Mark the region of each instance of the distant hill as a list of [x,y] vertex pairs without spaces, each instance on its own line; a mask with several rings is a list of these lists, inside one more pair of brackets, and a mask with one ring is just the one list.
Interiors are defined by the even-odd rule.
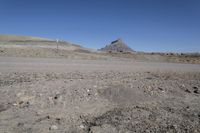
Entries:
[[72,43],[63,40],[59,40],[57,43],[57,40],[45,38],[37,37],[26,36],[8,35],[0,35],[0,46],[5,48],[6,46],[7,48],[12,46],[12,48],[20,48],[24,47],[41,48],[47,48],[63,50],[73,51],[78,52],[87,53],[92,51],[91,49],[85,48],[80,45]]
[[121,39],[118,39],[112,42],[110,43],[112,44],[107,45],[103,48],[99,49],[100,51],[115,52],[134,52],[131,48],[126,45]]
[[9,35],[0,35],[0,41],[53,41],[53,40],[45,38],[36,37],[24,36]]

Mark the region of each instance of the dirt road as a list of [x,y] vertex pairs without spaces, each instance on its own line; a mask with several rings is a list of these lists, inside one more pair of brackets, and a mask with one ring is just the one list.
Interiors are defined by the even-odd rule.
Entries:
[[152,132],[163,133],[167,132],[196,133],[200,132],[200,65],[167,63],[145,62],[140,62],[128,59],[112,58],[105,60],[78,60],[55,58],[42,58],[0,57],[0,133],[92,133],[121,133],[144,132],[148,133]]
[[50,58],[32,58],[12,57],[0,57],[0,71],[2,72],[19,71],[23,72],[27,71],[44,72],[66,72],[79,71],[83,72],[102,71],[113,71],[128,72],[132,71],[133,72],[144,71],[142,72],[149,71],[162,71],[185,72],[199,72],[200,70],[200,65],[198,64],[189,64],[171,63],[141,62],[136,61],[132,60],[122,60],[118,59],[112,60],[113,59],[103,60],[76,60],[72,59]]

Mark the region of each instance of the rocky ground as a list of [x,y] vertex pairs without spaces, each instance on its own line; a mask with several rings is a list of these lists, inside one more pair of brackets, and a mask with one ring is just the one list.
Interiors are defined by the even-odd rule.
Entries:
[[172,133],[176,132],[183,133],[200,132],[200,65],[167,63],[149,63],[126,60],[79,60],[44,58],[26,58],[0,57],[0,132],[5,133],[54,133],[118,133],[144,132],[149,133],[156,132],[160,133],[167,132]]

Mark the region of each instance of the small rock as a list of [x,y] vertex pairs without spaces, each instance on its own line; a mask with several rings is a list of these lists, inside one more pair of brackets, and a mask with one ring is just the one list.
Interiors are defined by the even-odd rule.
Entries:
[[185,92],[190,93],[192,92],[188,89],[186,89]]
[[86,127],[83,125],[78,126],[82,129],[84,129]]
[[19,101],[19,103],[20,105],[24,103],[23,101]]
[[183,83],[181,86],[182,88],[186,88],[186,87]]
[[199,94],[198,87],[194,86],[196,87],[193,87],[194,91],[193,92],[197,94]]
[[18,104],[17,103],[13,103],[13,106],[17,106]]
[[60,94],[56,94],[54,97],[55,100],[60,99],[62,96]]
[[50,116],[49,115],[45,118],[50,119]]
[[59,128],[55,125],[53,125],[48,129],[51,130],[57,130]]
[[194,93],[198,94],[198,90],[194,90]]
[[157,88],[162,91],[164,90],[160,87]]
[[24,125],[24,123],[19,122],[17,125],[19,127],[25,126]]
[[194,86],[193,89],[198,90],[198,87]]
[[60,121],[62,119],[60,118],[56,118],[56,121]]
[[151,80],[152,78],[151,77],[147,77],[146,79]]
[[199,119],[200,117],[200,112],[198,115]]

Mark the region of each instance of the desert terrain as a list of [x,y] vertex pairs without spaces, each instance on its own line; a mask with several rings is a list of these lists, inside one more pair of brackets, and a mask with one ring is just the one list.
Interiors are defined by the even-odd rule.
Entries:
[[80,46],[65,42],[60,42],[58,49],[55,41],[35,38],[30,41],[30,38],[24,40],[16,38],[13,39],[2,37],[0,46],[0,132],[5,133],[130,133],[134,132],[141,133],[150,133],[154,132],[161,133],[200,133],[200,71],[199,56],[196,57],[192,56],[150,54],[137,53],[139,54],[121,53],[109,53],[94,51]]

